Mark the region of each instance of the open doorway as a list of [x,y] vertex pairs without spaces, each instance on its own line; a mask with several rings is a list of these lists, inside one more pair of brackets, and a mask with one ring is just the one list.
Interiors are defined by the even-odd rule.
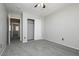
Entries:
[[27,31],[27,41],[35,40],[34,39],[34,20],[32,19],[28,19],[27,24],[28,22],[28,24],[27,28],[28,26]]
[[9,26],[10,34],[10,42],[15,41],[20,41],[20,19],[12,18],[10,18],[10,26],[9,24],[10,28]]

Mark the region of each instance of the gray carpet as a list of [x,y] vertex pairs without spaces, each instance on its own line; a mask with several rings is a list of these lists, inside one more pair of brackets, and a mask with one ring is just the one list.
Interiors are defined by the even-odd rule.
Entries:
[[79,55],[79,51],[71,48],[69,48],[59,44],[45,40],[34,40],[30,41],[26,43],[22,43],[18,41],[13,41],[9,47],[8,45],[5,51],[2,55],[3,56],[78,56]]

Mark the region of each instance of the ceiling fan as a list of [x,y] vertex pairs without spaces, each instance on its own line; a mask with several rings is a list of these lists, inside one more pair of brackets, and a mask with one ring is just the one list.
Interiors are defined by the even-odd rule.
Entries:
[[43,3],[38,3],[34,5],[35,8],[41,6],[39,7],[46,8],[46,5]]

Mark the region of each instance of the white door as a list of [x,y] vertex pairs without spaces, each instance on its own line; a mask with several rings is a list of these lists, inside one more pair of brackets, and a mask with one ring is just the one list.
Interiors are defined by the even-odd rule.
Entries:
[[34,20],[28,19],[28,25],[27,36],[27,40],[29,41],[30,40],[34,40]]

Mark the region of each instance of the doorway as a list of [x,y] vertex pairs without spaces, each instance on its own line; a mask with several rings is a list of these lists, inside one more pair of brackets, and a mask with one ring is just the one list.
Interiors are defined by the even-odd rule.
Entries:
[[10,42],[15,41],[20,41],[20,19],[12,18],[10,18],[10,29],[9,27],[10,33]]
[[27,24],[28,22],[28,24],[27,28],[28,26],[27,31],[27,41],[35,40],[34,39],[34,20],[32,19],[28,19]]

